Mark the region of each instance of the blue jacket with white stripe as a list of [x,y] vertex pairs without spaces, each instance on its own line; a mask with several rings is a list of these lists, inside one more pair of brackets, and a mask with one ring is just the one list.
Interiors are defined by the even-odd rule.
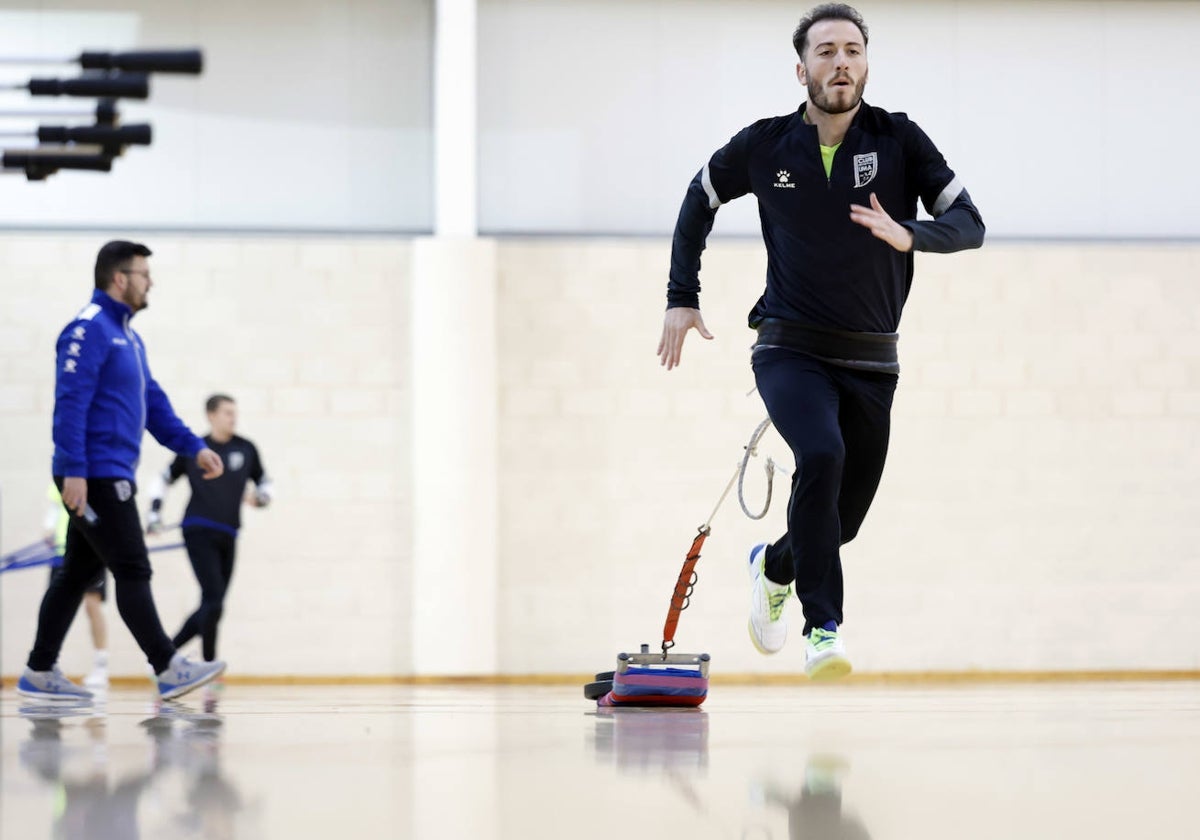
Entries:
[[193,457],[205,444],[176,415],[168,399],[150,373],[143,342],[129,325],[133,310],[101,290],[95,291],[90,302],[62,332],[57,340],[57,364],[53,429],[54,452],[51,472],[56,476],[124,479],[133,480],[139,459],[143,430],[148,430],[160,444],[178,453]]
[[[667,307],[698,307],[700,259],[718,207],[750,192],[756,195],[768,260],[765,292],[749,315],[752,328],[767,317],[849,331],[895,333],[913,276],[913,253],[901,253],[849,218],[851,204],[870,205],[869,195],[874,192],[889,215],[913,232],[914,250],[946,253],[981,246],[985,229],[977,208],[932,141],[908,116],[863,104],[855,116],[826,177],[816,127],[804,122],[805,105],[793,114],[760,120],[736,134],[693,179],[681,208],[673,240]],[[915,220],[919,199],[933,220]]]

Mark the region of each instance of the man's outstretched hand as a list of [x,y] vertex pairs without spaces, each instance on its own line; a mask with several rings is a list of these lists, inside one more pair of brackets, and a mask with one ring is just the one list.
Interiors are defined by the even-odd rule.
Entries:
[[908,229],[894,220],[883,208],[875,193],[870,193],[870,207],[855,204],[851,205],[850,212],[851,220],[867,228],[876,237],[886,242],[898,251],[905,252],[911,251],[913,246],[913,235]]
[[206,447],[198,452],[195,459],[202,472],[203,479],[213,479],[221,476],[224,471],[224,467],[221,457],[214,451]]
[[710,340],[714,337],[706,329],[699,309],[677,307],[667,309],[664,318],[663,331],[657,351],[661,364],[669,370],[680,364],[682,346],[689,330],[695,328],[703,338]]

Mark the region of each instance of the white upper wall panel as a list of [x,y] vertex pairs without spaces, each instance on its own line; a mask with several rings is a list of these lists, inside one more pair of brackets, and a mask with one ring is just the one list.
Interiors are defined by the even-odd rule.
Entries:
[[[1200,123],[1194,81],[1200,78],[1200,2],[973,2],[859,2],[870,29],[868,103],[909,114],[932,136],[978,203],[993,237],[1200,237],[1200,172],[1189,162]],[[813,4],[767,0],[480,0],[480,227],[491,232],[670,233],[687,183],[712,153],[740,128],[761,117],[791,112],[802,100],[790,38],[798,17]],[[756,203],[748,197],[720,209],[715,232],[744,234],[758,231]]]

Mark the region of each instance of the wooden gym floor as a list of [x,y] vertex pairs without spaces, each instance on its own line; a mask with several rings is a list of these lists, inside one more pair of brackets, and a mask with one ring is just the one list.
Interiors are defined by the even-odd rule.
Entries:
[[702,711],[597,711],[576,686],[230,686],[165,706],[153,703],[146,688],[117,688],[91,709],[27,704],[8,687],[0,698],[0,838],[45,838],[249,838],[256,840],[315,838],[788,838],[902,840],[1049,838],[1200,838],[1200,681],[983,685],[714,686]]

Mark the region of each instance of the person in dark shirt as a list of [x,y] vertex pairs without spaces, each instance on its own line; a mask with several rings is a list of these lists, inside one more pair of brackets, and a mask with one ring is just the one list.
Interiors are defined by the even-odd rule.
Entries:
[[[151,508],[148,518],[148,533],[161,531],[161,508],[167,486],[186,475],[192,491],[181,525],[188,555],[201,590],[201,601],[198,608],[185,622],[172,641],[178,648],[200,635],[204,660],[215,660],[217,631],[234,566],[241,505],[245,501],[255,507],[266,507],[272,499],[272,485],[267,477],[256,447],[251,441],[236,435],[237,407],[232,397],[218,393],[207,400],[206,409],[210,430],[203,441],[220,456],[226,470],[219,479],[205,481],[189,460],[177,457],[150,490]],[[247,481],[255,482],[255,491],[246,496]]]
[[[810,10],[793,33],[798,79],[807,89],[808,101],[793,114],[761,120],[737,133],[693,179],[680,211],[673,240],[666,315],[657,354],[668,371],[679,364],[684,339],[691,328],[711,340],[699,311],[699,261],[719,206],[750,192],[756,196],[768,259],[765,292],[750,312],[749,325],[759,333],[751,358],[757,386],[773,424],[792,450],[795,464],[786,535],[772,544],[758,544],[750,550],[752,601],[749,629],[752,641],[763,654],[779,652],[787,637],[784,609],[794,587],[805,614],[806,672],[814,678],[839,678],[851,670],[840,631],[843,620],[843,585],[840,546],[855,538],[878,487],[887,451],[892,400],[898,377],[897,330],[913,277],[913,251],[950,252],[981,246],[985,232],[981,215],[931,139],[905,115],[869,106],[861,99],[868,78],[867,27],[855,8],[832,2]],[[933,218],[917,220],[918,200]]]

